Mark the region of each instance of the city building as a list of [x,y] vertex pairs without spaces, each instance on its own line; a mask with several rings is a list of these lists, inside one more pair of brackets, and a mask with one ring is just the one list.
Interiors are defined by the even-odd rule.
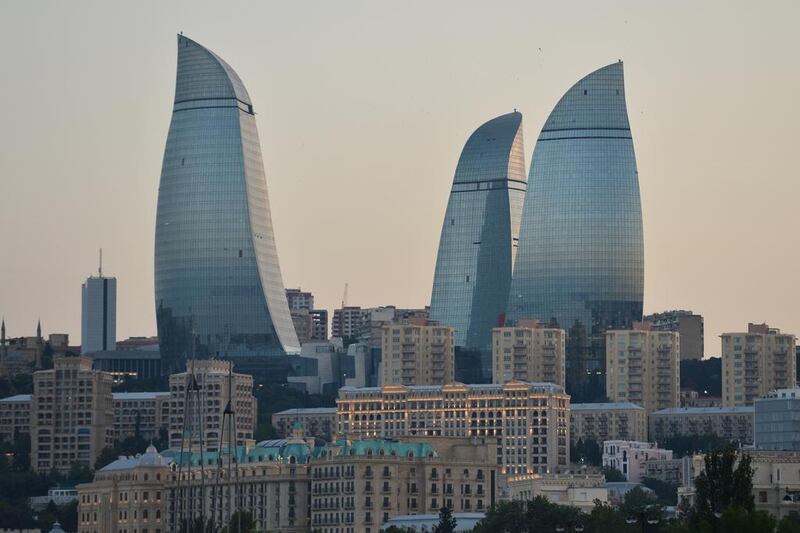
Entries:
[[665,440],[675,436],[699,436],[712,435],[742,444],[753,444],[753,431],[754,411],[752,406],[740,407],[688,407],[663,409],[650,414],[649,419],[649,439],[661,443]]
[[30,422],[31,434],[31,468],[40,473],[48,473],[55,470],[66,474],[74,464],[92,467],[103,448],[113,445],[114,431],[112,387],[112,376],[105,372],[93,370],[91,358],[83,356],[59,356],[54,358],[54,369],[34,372]]
[[97,471],[92,482],[77,485],[78,505],[78,533],[122,533],[131,532],[166,533],[172,530],[167,522],[168,500],[166,488],[168,481],[173,475],[169,460],[158,453],[155,447],[151,445],[143,455],[132,457],[121,457]]
[[511,499],[526,502],[540,496],[547,498],[551,503],[573,507],[576,507],[585,513],[590,513],[595,506],[595,501],[608,503],[608,491],[606,487],[605,477],[601,474],[528,474],[519,476],[510,476],[507,481]]
[[115,383],[121,383],[127,380],[152,379],[162,377],[162,366],[161,355],[158,350],[142,349],[130,349],[126,348],[112,351],[100,351],[89,354],[95,369],[111,373]]
[[567,390],[577,402],[600,401],[605,395],[605,333],[607,329],[626,329],[642,319],[644,266],[642,218],[637,169],[625,100],[623,65],[621,61],[599,69],[580,80],[565,93],[547,118],[535,145],[520,229],[519,244],[507,306],[508,319],[537,319],[547,324],[556,324],[567,331],[566,368]]
[[[427,532],[433,532],[440,521],[439,513],[428,513],[426,514],[415,514],[392,517],[386,522],[382,528],[384,530],[394,527],[398,528],[402,531]],[[456,522],[454,533],[468,533],[472,531],[483,518],[485,518],[485,513],[451,513]]]
[[367,311],[358,306],[343,306],[342,308],[334,310],[332,325],[332,337],[349,338],[357,338],[361,333],[365,325],[369,319],[369,315]]
[[317,408],[297,408],[284,410],[273,414],[271,421],[279,436],[284,438],[289,436],[295,424],[299,424],[303,428],[304,434],[313,437],[319,438],[327,442],[331,441],[336,429],[336,407],[319,407]]
[[77,501],[78,497],[77,489],[73,488],[57,486],[48,489],[47,496],[35,496],[28,499],[29,506],[35,511],[43,511],[48,507],[51,502],[57,506],[66,505]]
[[766,397],[755,400],[752,413],[754,417],[754,442],[755,448],[763,450],[794,451],[800,451],[800,387],[790,389],[780,389],[769,393]]
[[374,439],[350,441],[342,440],[327,446],[318,452],[311,468],[311,528],[331,532],[376,532],[393,517],[419,513],[437,513],[444,506],[455,512],[483,512],[496,502],[498,489],[497,466],[493,450],[493,439],[461,439],[427,438],[423,440],[405,440],[401,441]]
[[615,402],[631,402],[643,407],[648,414],[658,410],[680,406],[680,341],[678,332],[654,331],[649,329],[649,323],[636,323],[634,329],[622,330],[611,330],[607,332],[606,392],[609,399]]
[[507,384],[468,385],[457,383],[440,386],[393,386],[362,388],[358,389],[346,387],[340,389],[337,401],[337,435],[347,438],[394,438],[411,436],[478,437],[497,437],[496,459],[502,474],[556,473],[567,470],[569,465],[569,410],[570,398],[559,385],[548,383],[534,383],[512,382]]
[[310,292],[304,291],[300,288],[288,288],[284,290],[287,298],[287,302],[290,312],[303,310],[310,311],[314,308],[314,295]]
[[292,386],[309,394],[321,395],[319,394],[332,395],[344,384],[341,365],[344,354],[342,338],[334,337],[329,340],[308,342],[302,345],[300,356],[291,358],[292,371],[287,380]]
[[454,328],[427,323],[419,324],[408,323],[400,325],[396,324],[384,326],[382,332],[382,373],[384,385],[443,385],[454,381]]
[[277,253],[253,104],[240,78],[228,64],[211,51],[183,35],[179,35],[176,85],[173,112],[165,148],[158,198],[155,240],[155,303],[162,362],[165,372],[184,370],[186,359],[225,357],[245,359],[248,367],[257,369],[260,375],[270,376],[270,365],[285,365],[285,354],[297,354],[300,348],[289,312]]
[[565,387],[565,356],[566,334],[563,329],[542,327],[536,320],[520,320],[516,326],[493,328],[492,354],[493,360],[492,379],[493,383],[504,383],[512,381],[551,382]]
[[314,318],[312,314],[314,307],[314,298],[312,293],[298,288],[287,288],[286,291],[287,302],[298,340],[301,345],[314,339]]
[[159,352],[159,340],[157,336],[146,337],[138,336],[134,336],[116,343],[116,349],[120,351],[132,350],[139,351],[150,351]]
[[455,329],[455,346],[480,352],[481,372],[485,382],[491,379],[492,328],[502,324],[516,252],[522,206],[527,185],[525,169],[522,114],[515,111],[490,120],[474,131],[465,144],[457,164],[442,228],[434,276],[431,300],[431,319]]
[[639,483],[645,477],[647,461],[672,459],[673,451],[658,448],[656,443],[633,441],[612,440],[603,443],[602,466],[619,470],[625,477],[628,482]]
[[10,376],[22,374],[30,374],[35,370],[42,368],[45,354],[56,355],[76,354],[80,351],[69,345],[69,338],[67,334],[59,333],[51,334],[45,339],[42,334],[41,321],[37,323],[35,336],[11,337],[6,337],[5,319],[0,324],[0,375]]
[[102,276],[102,260],[97,276],[90,276],[82,285],[81,354],[88,354],[98,351],[112,351],[116,349],[116,306],[117,278]]
[[722,405],[722,401],[720,397],[702,395],[697,391],[685,389],[680,391],[680,407],[719,407]]
[[127,392],[113,393],[114,427],[114,436],[116,440],[123,440],[128,437],[137,436],[147,440],[159,438],[161,429],[167,430],[169,422],[170,392]]
[[651,323],[653,330],[678,332],[680,336],[680,360],[701,360],[704,355],[704,323],[702,315],[696,314],[691,311],[679,310],[672,310],[644,316],[643,321]]
[[31,411],[31,401],[32,395],[28,394],[20,394],[5,398],[0,399],[0,441],[13,442],[17,435],[30,433],[31,421],[30,417]]
[[[169,379],[170,392],[169,411],[169,448],[174,449],[214,451],[230,447],[233,421],[235,432],[235,447],[253,446],[257,415],[256,400],[253,394],[253,379],[252,375],[233,372],[231,361],[207,359],[189,362],[189,370],[171,375]],[[225,414],[229,404],[233,415],[226,420]]]
[[694,464],[691,456],[686,456],[678,459],[652,459],[645,462],[645,469],[644,478],[649,478],[654,479],[677,486],[687,485],[693,483],[694,477]]
[[316,309],[311,311],[312,327],[311,340],[320,341],[328,340],[328,311],[323,309]]
[[642,441],[647,440],[647,412],[641,407],[628,401],[618,403],[584,403],[580,404],[572,403],[570,407],[570,436],[571,444],[575,445],[579,440],[593,440],[600,445],[605,441],[615,440]]
[[796,360],[795,356],[796,338],[793,334],[782,334],[779,329],[771,328],[766,324],[757,324],[749,323],[747,333],[725,333],[721,335],[722,351],[722,383],[723,405],[730,406],[751,405],[756,398],[766,396],[770,391],[794,387],[796,379]]

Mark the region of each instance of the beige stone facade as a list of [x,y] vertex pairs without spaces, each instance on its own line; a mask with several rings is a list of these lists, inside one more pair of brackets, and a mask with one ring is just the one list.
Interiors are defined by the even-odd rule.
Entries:
[[581,439],[586,440],[590,439],[595,441],[600,445],[607,440],[625,440],[642,441],[647,439],[647,415],[643,407],[628,402],[620,403],[593,403],[571,404],[570,411],[570,438],[573,445]]
[[[253,379],[251,375],[231,372],[231,362],[211,359],[188,362],[189,371],[170,376],[169,432],[169,446],[173,449],[180,449],[184,430],[191,433],[191,447],[189,442],[184,442],[184,449],[199,449],[201,436],[207,450],[217,450],[221,442],[225,448],[231,440],[229,426],[223,427],[223,416],[230,397],[232,401],[235,415],[236,446],[253,446],[256,421],[256,401],[253,395]],[[187,395],[187,388],[192,386],[192,374],[197,385],[198,392]],[[184,413],[190,414],[184,424]]]
[[382,327],[382,373],[384,385],[441,385],[454,381],[454,329],[450,326],[411,324],[393,324]]
[[590,513],[594,507],[596,500],[604,503],[608,503],[608,490],[605,484],[605,477],[601,474],[531,474],[529,475],[515,476],[508,478],[508,485],[512,500],[528,501],[540,496],[547,498],[550,502],[560,505],[576,507],[586,513]]
[[701,407],[673,408],[657,411],[649,416],[649,431],[650,439],[661,442],[668,438],[675,436],[694,436],[713,435],[743,444],[753,444],[754,411],[753,406],[747,407]]
[[399,442],[378,439],[337,443],[324,449],[311,464],[311,528],[326,533],[375,533],[391,518],[402,515],[436,513],[444,506],[455,512],[484,512],[496,501],[497,473],[493,439],[457,439],[427,438],[423,440],[405,439]]
[[143,455],[134,457],[122,457],[96,472],[92,483],[78,485],[78,533],[166,533],[172,531],[167,522],[168,496],[166,487],[171,474],[170,462],[163,457],[151,445]]
[[796,363],[795,353],[796,337],[791,334],[782,334],[779,329],[771,328],[766,324],[754,324],[750,323],[746,333],[724,333],[721,337],[723,406],[736,406],[751,405],[756,398],[765,396],[772,390],[793,387],[795,383]]
[[542,327],[537,321],[522,320],[514,327],[494,328],[492,345],[493,367],[492,375],[494,383],[504,383],[512,381],[549,382],[565,386],[565,355],[566,333],[563,329]]
[[145,439],[153,439],[158,438],[161,429],[167,429],[169,422],[170,392],[124,392],[113,394],[114,422],[114,431],[115,439],[122,440],[137,434]]
[[633,330],[611,330],[606,333],[606,393],[611,402],[631,402],[643,407],[648,414],[658,410],[680,406],[680,343],[679,334],[675,332],[655,331],[650,330],[648,322],[635,325]]
[[31,408],[31,466],[36,472],[47,473],[54,469],[64,473],[68,472],[73,464],[80,464],[92,467],[104,447],[113,445],[114,427],[113,422],[112,377],[110,373],[93,370],[90,357],[54,357],[54,368],[35,372],[33,378],[33,390]]
[[512,382],[502,385],[468,385],[457,383],[441,386],[426,386],[416,387],[394,386],[367,388],[341,388],[337,401],[337,433],[348,438],[389,438],[411,436],[480,437],[498,437],[496,456],[502,474],[554,473],[569,469],[569,422],[570,398],[559,385],[547,383]]

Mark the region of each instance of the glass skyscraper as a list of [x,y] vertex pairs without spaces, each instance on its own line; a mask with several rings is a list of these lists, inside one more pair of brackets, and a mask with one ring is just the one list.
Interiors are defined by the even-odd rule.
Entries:
[[471,135],[463,149],[457,165],[441,234],[432,290],[430,317],[438,322],[455,328],[455,344],[458,348],[477,353],[484,381],[491,370],[491,350],[492,330],[504,312],[510,284],[526,182],[521,114],[517,111],[494,118],[482,125]]
[[610,327],[625,328],[642,318],[644,265],[642,220],[637,168],[625,99],[623,64],[618,62],[594,71],[571,87],[551,112],[536,143],[531,165],[528,190],[523,211],[518,254],[506,311],[511,319],[532,318],[555,323],[569,332],[567,352],[567,387],[570,394],[582,396],[576,388],[587,375],[600,376],[605,366],[604,331]]
[[155,294],[159,339],[165,372],[180,369],[186,358],[226,357],[257,358],[299,352],[299,345],[288,308],[275,244],[262,157],[252,102],[241,80],[229,65],[209,50],[180,34],[178,38],[178,61],[174,107],[164,154],[158,201],[155,241]]

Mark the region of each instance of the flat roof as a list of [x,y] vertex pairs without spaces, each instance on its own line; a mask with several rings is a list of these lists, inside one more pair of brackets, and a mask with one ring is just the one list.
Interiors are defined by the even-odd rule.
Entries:
[[0,399],[0,402],[29,402],[32,398],[32,394],[20,394]]
[[171,392],[165,391],[161,392],[116,392],[112,394],[114,400],[140,400],[155,399],[161,397],[169,396]]
[[718,407],[682,407],[662,409],[651,414],[654,415],[676,415],[699,414],[750,414],[754,413],[754,406],[720,406]]
[[631,402],[604,402],[602,403],[574,403],[570,404],[570,409],[573,410],[628,410],[645,410],[640,406]]
[[336,407],[318,407],[316,408],[293,408],[278,412],[277,412],[272,415],[303,415],[326,414],[336,414]]

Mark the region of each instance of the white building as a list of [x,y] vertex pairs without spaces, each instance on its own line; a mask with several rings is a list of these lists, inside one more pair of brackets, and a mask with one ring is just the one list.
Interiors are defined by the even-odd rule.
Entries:
[[112,277],[104,277],[101,270],[98,276],[90,276],[82,286],[81,353],[86,354],[101,351],[111,351],[116,350],[116,299],[117,279]]
[[672,459],[673,451],[658,448],[656,443],[614,440],[603,442],[602,466],[619,470],[629,482],[638,483],[646,476],[646,461]]

